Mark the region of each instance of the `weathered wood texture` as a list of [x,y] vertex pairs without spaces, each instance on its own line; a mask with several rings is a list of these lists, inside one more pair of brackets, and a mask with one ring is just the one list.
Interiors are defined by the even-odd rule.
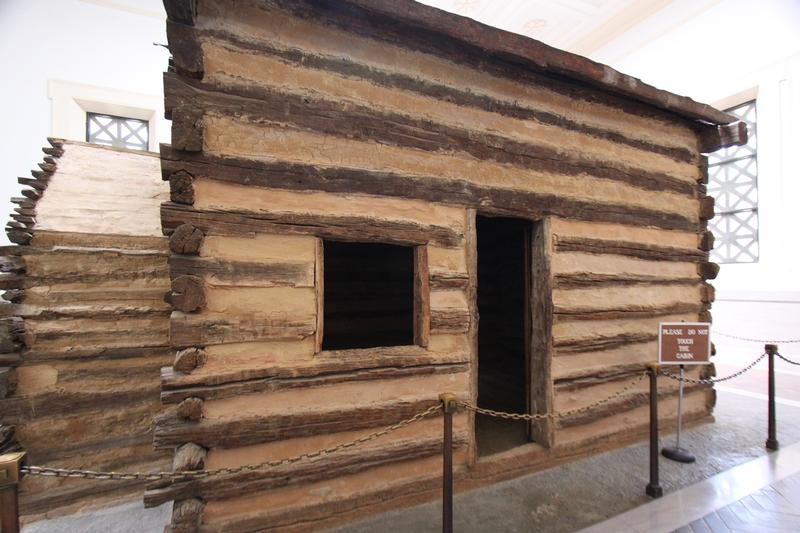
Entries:
[[[33,172],[34,180],[20,179],[38,193],[21,207],[17,220],[25,223],[26,239],[18,239],[19,227],[11,240],[24,246],[4,247],[0,253],[0,285],[15,292],[12,304],[4,304],[0,321],[0,355],[0,370],[0,431],[4,440],[14,434],[32,464],[105,470],[162,469],[168,465],[168,454],[152,451],[151,422],[159,407],[158,371],[175,356],[169,347],[168,328],[169,307],[162,301],[169,288],[167,244],[159,229],[159,203],[167,198],[167,186],[160,180],[159,161],[154,155],[51,139],[42,170]],[[143,491],[143,482],[122,482],[111,487],[85,481],[28,477],[21,482],[21,509],[24,516],[55,515],[78,506],[98,503]]]
[[[527,403],[535,413],[594,402],[641,371],[652,355],[657,321],[706,318],[715,291],[703,281],[717,274],[707,255],[713,244],[706,221],[713,216],[713,201],[706,196],[707,166],[701,148],[744,138],[733,116],[645,85],[605,67],[532,41],[410,2],[286,0],[181,2],[169,1],[167,31],[174,69],[165,76],[165,111],[173,121],[173,146],[161,146],[161,176],[170,186],[170,201],[161,204],[161,229],[170,241],[169,277],[172,281],[170,343],[179,353],[161,373],[161,400],[165,404],[153,438],[159,449],[180,447],[174,464],[188,464],[185,450],[207,450],[206,466],[221,457],[255,461],[271,445],[288,457],[299,442],[336,442],[337,435],[379,428],[431,405],[444,387],[477,400],[476,214],[518,217],[536,221],[531,260],[528,369],[535,378]],[[365,448],[304,463],[210,479],[151,485],[144,500],[150,505],[176,500],[172,528],[196,527],[209,531],[298,527],[354,510],[357,490],[344,490],[329,500],[288,503],[291,492],[328,487],[334,478],[350,479],[388,498],[408,498],[411,490],[429,490],[432,480],[420,475],[439,447],[437,439],[421,438],[369,443]],[[325,294],[323,240],[414,245],[414,346],[323,351]],[[553,458],[597,448],[622,431],[622,417],[642,428],[643,392],[637,389],[607,405],[559,421],[532,425],[531,435]],[[476,468],[473,418],[469,414],[457,466]],[[713,403],[704,389],[690,390],[693,417],[709,413]]]

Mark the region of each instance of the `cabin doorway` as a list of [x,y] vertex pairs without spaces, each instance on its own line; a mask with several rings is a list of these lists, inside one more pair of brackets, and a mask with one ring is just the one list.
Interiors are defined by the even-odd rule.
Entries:
[[[533,222],[522,219],[476,216],[478,281],[477,286],[477,301],[479,316],[478,341],[478,405],[485,408],[515,413],[529,413],[530,380],[529,376],[531,316],[531,245]],[[525,421],[507,420],[476,414],[475,425],[478,456],[485,456],[508,450],[530,442],[529,423]]]

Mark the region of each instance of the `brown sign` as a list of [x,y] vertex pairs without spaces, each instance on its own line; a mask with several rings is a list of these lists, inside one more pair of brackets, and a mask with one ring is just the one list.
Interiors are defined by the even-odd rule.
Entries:
[[678,323],[659,323],[659,355],[658,360],[660,364],[708,364],[710,357],[710,323],[698,323],[680,322]]

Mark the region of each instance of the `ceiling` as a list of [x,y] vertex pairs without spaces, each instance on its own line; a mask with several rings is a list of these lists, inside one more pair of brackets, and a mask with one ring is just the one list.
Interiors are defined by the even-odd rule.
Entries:
[[417,0],[422,3],[474,19],[499,28],[534,38],[561,49],[588,56],[641,22],[651,17],[670,4],[673,0],[459,0]]

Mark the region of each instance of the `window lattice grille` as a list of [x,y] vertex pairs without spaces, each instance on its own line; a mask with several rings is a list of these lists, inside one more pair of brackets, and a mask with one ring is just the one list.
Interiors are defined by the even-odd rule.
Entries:
[[749,135],[746,145],[727,147],[709,155],[709,178],[708,193],[715,198],[715,216],[710,222],[710,229],[714,233],[716,245],[711,254],[714,261],[720,263],[748,263],[757,262],[759,257],[758,234],[758,215],[756,101],[751,101],[727,110],[747,124]]
[[86,142],[122,148],[148,150],[148,122],[143,120],[89,112],[86,116]]

